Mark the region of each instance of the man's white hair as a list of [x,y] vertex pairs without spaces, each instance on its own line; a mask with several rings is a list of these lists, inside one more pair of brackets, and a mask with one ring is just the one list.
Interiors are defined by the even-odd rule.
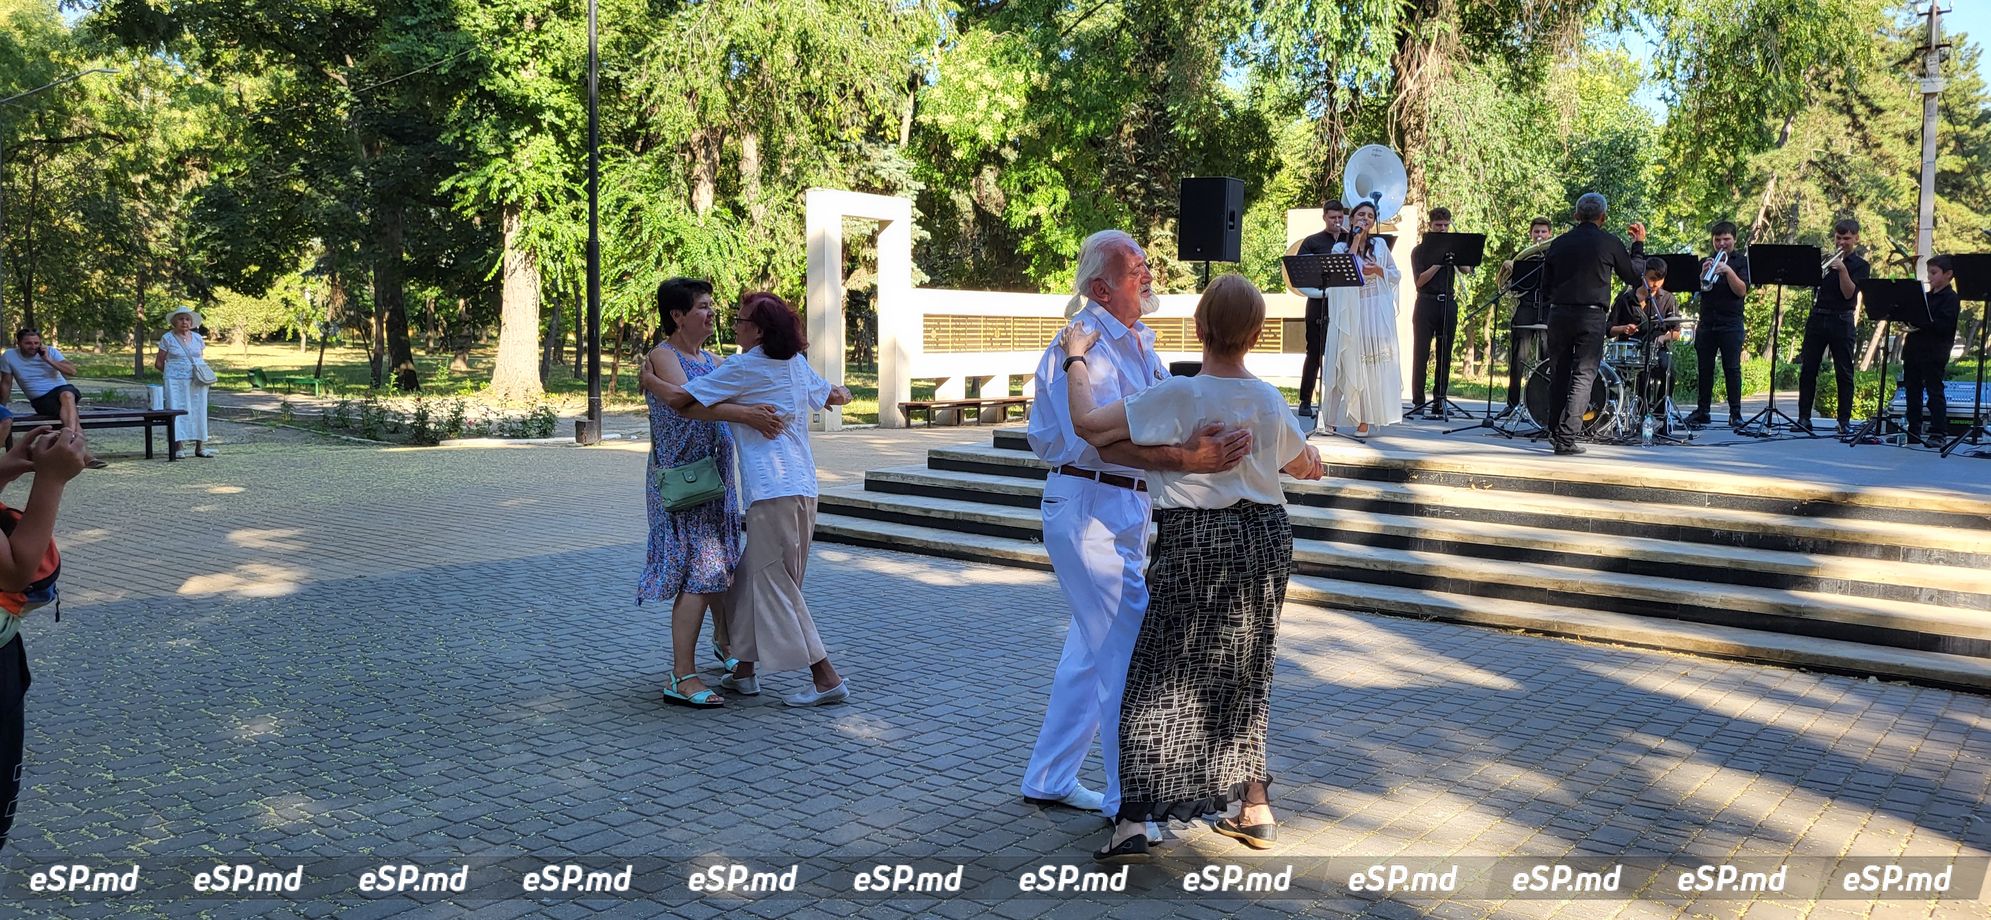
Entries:
[[1090,285],[1093,281],[1106,278],[1113,265],[1116,251],[1141,252],[1139,244],[1126,232],[1116,229],[1106,229],[1091,234],[1082,242],[1075,285],[1075,296],[1067,305],[1065,316],[1070,319],[1083,309],[1090,297]]

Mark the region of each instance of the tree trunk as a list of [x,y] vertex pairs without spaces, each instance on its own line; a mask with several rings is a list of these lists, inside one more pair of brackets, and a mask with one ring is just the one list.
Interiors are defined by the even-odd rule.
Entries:
[[693,133],[690,140],[692,176],[690,205],[695,216],[703,218],[713,209],[716,196],[716,184],[720,163],[722,138],[716,130],[703,129]]
[[457,301],[456,321],[451,324],[448,335],[454,350],[449,368],[452,373],[466,373],[470,372],[469,357],[471,338],[469,331],[469,311],[467,299],[459,297]]
[[588,335],[585,319],[585,302],[580,298],[576,298],[574,324],[575,345],[574,358],[571,377],[576,380],[582,379],[584,372],[583,362],[589,348]]
[[564,358],[562,324],[563,312],[556,304],[549,312],[547,334],[541,357],[539,372],[540,380],[544,383],[548,378],[551,368],[558,365]]
[[609,394],[614,395],[618,392],[619,378],[618,380],[620,355],[625,339],[626,327],[624,321],[618,321],[610,352],[610,365],[608,377],[609,385]]
[[[22,220],[24,242],[21,258],[17,259],[17,274],[21,283],[22,321],[21,329],[39,329],[36,318],[34,300],[35,219]],[[30,170],[29,192],[27,197],[28,207],[23,210],[30,216],[39,197],[40,181],[40,164],[38,160]]]
[[399,206],[377,201],[375,211],[377,252],[374,264],[375,300],[385,325],[385,345],[392,372],[392,385],[398,391],[407,392],[419,390],[419,373],[414,360],[405,301],[404,242],[403,212]]
[[762,180],[763,164],[758,133],[753,131],[742,134],[740,168],[743,196],[747,205],[750,231],[756,236],[765,225],[768,210],[762,194]]
[[507,208],[503,215],[503,280],[500,333],[490,390],[493,397],[501,401],[516,402],[535,400],[543,396],[544,390],[535,371],[535,354],[538,350],[540,277],[535,258],[522,248],[522,217],[516,209]]
[[145,372],[145,352],[146,338],[145,319],[146,297],[146,264],[141,261],[136,283],[135,300],[136,305],[133,331],[134,353],[134,379],[143,379]]

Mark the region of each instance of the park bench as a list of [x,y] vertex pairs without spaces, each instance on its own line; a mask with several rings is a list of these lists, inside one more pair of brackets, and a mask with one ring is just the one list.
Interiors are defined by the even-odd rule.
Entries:
[[286,394],[298,389],[308,390],[313,396],[321,396],[328,391],[335,391],[334,381],[328,379],[311,376],[272,376],[262,368],[251,368],[246,374],[249,385],[255,389],[270,391],[275,389],[274,384],[281,384]]
[[[79,426],[86,430],[109,428],[143,427],[145,431],[145,459],[154,458],[154,428],[164,428],[168,445],[168,461],[178,460],[174,430],[175,420],[187,412],[180,409],[164,409],[90,408],[78,407]],[[14,434],[27,432],[43,426],[61,427],[62,421],[59,416],[33,414],[13,416],[13,424],[5,441],[5,448],[12,449]]]
[[989,421],[985,416],[986,410],[995,409],[997,423],[1009,421],[1009,407],[1016,406],[1022,407],[1024,419],[1028,419],[1030,397],[1014,396],[1007,397],[943,400],[917,400],[898,402],[898,408],[909,427],[913,423],[914,413],[925,412],[929,428],[933,425],[934,410],[975,411],[977,425]]

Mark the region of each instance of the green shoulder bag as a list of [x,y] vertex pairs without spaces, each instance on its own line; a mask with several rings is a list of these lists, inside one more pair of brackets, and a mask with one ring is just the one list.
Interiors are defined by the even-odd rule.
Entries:
[[658,467],[654,472],[655,484],[664,508],[670,512],[688,511],[724,497],[726,489],[718,465],[711,455],[691,463],[669,468]]

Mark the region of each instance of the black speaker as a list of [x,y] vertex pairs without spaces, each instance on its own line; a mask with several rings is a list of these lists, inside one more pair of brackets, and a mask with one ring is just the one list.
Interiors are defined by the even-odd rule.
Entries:
[[1241,233],[1244,208],[1244,183],[1239,179],[1228,177],[1193,177],[1181,179],[1177,232],[1179,261],[1239,262],[1241,258]]

